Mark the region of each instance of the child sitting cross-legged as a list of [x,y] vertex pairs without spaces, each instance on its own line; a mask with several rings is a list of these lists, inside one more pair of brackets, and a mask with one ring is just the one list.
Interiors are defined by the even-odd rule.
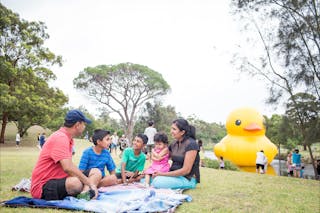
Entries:
[[118,179],[118,183],[128,184],[129,183],[135,182],[139,182],[142,177],[142,171],[143,171],[146,159],[146,156],[142,151],[148,140],[147,136],[143,134],[138,134],[134,139],[131,147],[126,148],[123,152],[120,167],[117,167],[116,171],[116,175]]
[[[101,171],[102,177],[101,181],[99,183],[98,187],[108,186],[117,184],[117,179],[115,174],[115,170],[116,166],[108,150],[111,143],[111,135],[109,131],[98,129],[93,132],[92,141],[94,144],[94,146],[90,147],[83,151],[83,153],[79,165],[79,169],[83,171],[84,173],[92,168],[97,168]],[[105,168],[108,170],[110,175],[105,175]]]

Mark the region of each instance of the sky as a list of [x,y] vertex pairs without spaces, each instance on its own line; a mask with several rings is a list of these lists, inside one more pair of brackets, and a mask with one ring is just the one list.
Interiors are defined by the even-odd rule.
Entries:
[[47,32],[50,37],[44,44],[53,52],[63,57],[64,62],[62,67],[55,66],[50,69],[56,74],[57,79],[49,84],[59,88],[69,97],[68,106],[76,107],[84,106],[94,115],[98,115],[97,109],[102,107],[83,93],[74,88],[73,81],[84,68],[103,64],[110,65],[128,62],[144,65],[160,73],[170,86],[172,90],[162,100],[164,106],[171,105],[183,116],[187,117],[192,115],[207,122],[225,123],[226,119],[230,112],[239,107],[253,107],[261,113],[270,117],[274,113],[282,114],[281,109],[276,109],[272,106],[265,104],[268,94],[266,83],[244,74],[231,64],[232,55],[238,51],[245,53],[254,54],[259,51],[259,46],[241,45],[245,40],[256,32],[240,32],[239,22],[234,19],[230,12],[229,1],[196,0],[51,0],[0,0],[6,7],[19,14],[21,18],[30,21],[43,21],[47,27]]

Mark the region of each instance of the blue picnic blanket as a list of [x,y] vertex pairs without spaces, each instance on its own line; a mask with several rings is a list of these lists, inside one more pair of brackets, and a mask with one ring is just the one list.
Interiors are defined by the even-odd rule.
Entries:
[[115,190],[99,192],[99,195],[96,200],[92,200],[88,201],[69,196],[62,200],[48,201],[40,199],[36,199],[23,196],[17,197],[11,200],[4,202],[4,205],[11,207],[23,206],[45,208],[59,208],[73,210],[79,210],[95,212],[126,212],[131,213],[154,212],[163,212],[174,211],[174,209],[185,201],[189,202],[193,199],[188,195],[177,193],[173,190],[167,190],[165,191],[151,188],[139,189]]

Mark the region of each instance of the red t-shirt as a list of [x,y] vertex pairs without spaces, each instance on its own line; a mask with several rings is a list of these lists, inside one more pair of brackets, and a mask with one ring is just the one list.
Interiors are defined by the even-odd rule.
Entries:
[[49,180],[54,179],[59,179],[67,177],[69,174],[65,173],[59,161],[65,159],[72,159],[72,148],[74,143],[72,137],[66,130],[63,126],[58,131],[54,132],[46,141],[40,153],[38,160],[34,169],[33,170],[31,180],[31,194],[33,198],[41,198],[43,185]]

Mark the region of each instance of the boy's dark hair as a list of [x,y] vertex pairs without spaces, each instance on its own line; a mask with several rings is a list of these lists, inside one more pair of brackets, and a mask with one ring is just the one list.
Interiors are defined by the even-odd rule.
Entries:
[[95,131],[94,129],[94,133],[92,137],[92,143],[93,141],[94,145],[97,145],[97,141],[99,140],[103,140],[104,137],[108,135],[110,135],[110,131],[100,129],[96,129]]
[[140,138],[143,140],[143,144],[147,144],[148,140],[148,137],[144,134],[141,133],[136,136]]
[[148,126],[151,126],[155,123],[153,121],[149,121],[148,124]]
[[164,133],[159,132],[161,133],[156,133],[154,137],[154,142],[163,142],[164,144],[168,144],[168,138],[166,134]]

